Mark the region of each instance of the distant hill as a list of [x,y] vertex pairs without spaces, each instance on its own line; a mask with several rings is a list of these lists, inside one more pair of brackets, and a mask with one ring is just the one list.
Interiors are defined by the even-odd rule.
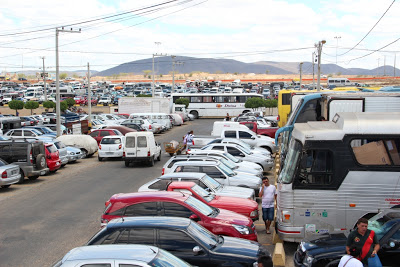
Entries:
[[[183,64],[175,66],[175,70],[179,73],[189,73],[198,71],[210,73],[242,73],[271,74],[299,74],[299,62],[284,62],[262,61],[251,63],[246,63],[230,59],[198,58],[177,56],[174,62],[182,62]],[[382,66],[371,70],[359,68],[344,68],[334,64],[321,64],[321,73],[326,74],[330,74],[341,73],[341,75],[382,75],[386,72],[386,75],[393,75],[394,71],[393,67],[387,65],[386,68]],[[94,76],[110,76],[122,73],[133,73],[138,75],[143,74],[147,70],[152,70],[152,58],[124,63],[109,69],[92,74]],[[156,57],[154,66],[155,74],[168,74],[172,72],[172,57]],[[313,67],[311,62],[303,62],[303,74],[313,74]],[[315,74],[317,71],[317,65],[314,64]],[[400,70],[396,68],[396,73],[400,75]]]

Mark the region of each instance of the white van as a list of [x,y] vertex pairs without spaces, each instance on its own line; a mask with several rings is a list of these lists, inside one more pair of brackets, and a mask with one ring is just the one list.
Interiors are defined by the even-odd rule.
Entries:
[[159,144],[155,140],[154,136],[152,132],[130,132],[125,135],[125,143],[124,152],[125,156],[124,158],[126,167],[129,167],[130,164],[134,162],[143,161],[149,162],[150,166],[154,166],[155,158],[159,161],[161,160],[161,148]]
[[166,113],[133,113],[131,114],[130,114],[129,118],[147,118],[155,122],[164,126],[165,126],[165,129],[171,129],[172,127],[173,126],[169,117]]

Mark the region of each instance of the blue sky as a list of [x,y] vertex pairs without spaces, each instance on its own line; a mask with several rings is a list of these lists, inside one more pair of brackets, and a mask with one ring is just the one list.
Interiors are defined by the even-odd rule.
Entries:
[[[82,24],[74,26],[82,29],[81,34],[60,33],[59,39],[60,61],[60,70],[73,70],[82,69],[89,62],[94,70],[104,70],[129,61],[152,57],[152,53],[160,53],[198,57],[220,57],[234,59],[245,62],[269,61],[292,62],[311,61],[312,54],[315,50],[314,44],[321,40],[326,40],[321,58],[323,64],[337,64],[343,67],[363,68],[372,69],[382,65],[386,58],[386,65],[394,65],[395,54],[399,51],[399,42],[393,42],[400,37],[398,30],[400,3],[395,2],[377,25],[361,43],[360,41],[370,30],[392,3],[394,0],[339,0],[335,1],[255,0],[194,0],[184,3],[180,0],[172,4],[167,5],[167,9],[155,11],[135,17],[131,16],[122,21],[101,20],[95,25]],[[0,22],[2,26],[0,33],[0,66],[2,71],[40,70],[43,55],[49,70],[54,69],[55,63],[55,27],[145,7],[162,2],[162,0],[135,1],[129,0],[107,1],[109,0],[61,1],[40,0],[32,1],[12,1],[0,0]],[[21,32],[46,29],[50,30],[16,35]],[[372,52],[391,43],[395,43],[377,52]],[[351,50],[359,41],[359,45]]]

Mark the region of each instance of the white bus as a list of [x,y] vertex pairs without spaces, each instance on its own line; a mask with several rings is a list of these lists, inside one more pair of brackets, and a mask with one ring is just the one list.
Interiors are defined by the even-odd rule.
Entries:
[[351,82],[348,78],[336,78],[330,77],[332,78],[328,78],[327,83],[328,87],[331,86],[342,87],[351,86],[355,86],[355,83]]
[[276,226],[279,237],[285,241],[298,242],[305,238],[313,238],[317,235],[331,233],[347,233],[354,227],[357,220],[362,217],[370,217],[382,210],[391,208],[400,204],[400,113],[396,112],[378,113],[345,112],[336,114],[331,121],[317,121],[295,124],[284,166],[279,176],[277,189],[278,195],[277,199]]
[[185,98],[189,100],[189,105],[187,109],[188,112],[193,115],[197,118],[201,117],[204,118],[221,118],[226,117],[227,113],[231,116],[237,116],[244,112],[249,112],[253,110],[250,108],[245,108],[245,103],[247,99],[255,97],[259,98],[263,98],[263,96],[259,94],[251,93],[176,93],[172,94],[173,102],[180,98]]

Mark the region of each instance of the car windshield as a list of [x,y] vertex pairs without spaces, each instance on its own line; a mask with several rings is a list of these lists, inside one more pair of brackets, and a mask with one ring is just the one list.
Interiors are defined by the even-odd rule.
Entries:
[[385,223],[384,217],[376,220],[372,220],[375,216],[369,220],[368,221],[368,228],[369,230],[373,230],[377,236],[378,240],[379,240],[396,224],[396,220],[392,220]]
[[197,184],[192,187],[192,189],[193,191],[204,199],[208,202],[212,201],[214,199],[214,195],[212,194],[211,194],[204,189],[198,185]]
[[213,208],[204,203],[197,199],[191,196],[189,196],[187,200],[184,202],[187,204],[204,215],[206,216],[210,216],[211,215],[215,212],[215,208]]
[[113,138],[105,137],[101,140],[101,144],[119,144],[121,143],[121,139],[119,138]]
[[1,159],[0,160],[0,167],[7,165],[9,164],[5,161]]
[[191,222],[188,228],[188,232],[195,238],[204,245],[209,248],[213,248],[214,247],[218,244],[219,238],[218,236],[212,233],[205,228],[194,222]]
[[46,148],[49,153],[53,153],[57,152],[57,150],[55,146],[51,145],[47,146],[46,147]]
[[231,177],[235,175],[235,172],[231,171],[233,170],[229,168],[229,167],[222,163],[221,163],[219,164],[218,165],[219,169],[223,172],[228,176]]
[[203,176],[202,180],[204,183],[205,184],[210,188],[216,191],[222,188],[222,185],[214,179],[207,175],[206,175],[204,176]]
[[53,132],[50,128],[46,127],[42,127],[40,128],[45,134],[49,133],[53,133]]
[[188,266],[188,264],[177,257],[176,257],[169,253],[162,250],[159,250],[157,255],[149,264],[149,266],[160,267],[180,267],[180,266],[184,267]]
[[300,156],[301,152],[301,147],[302,147],[300,142],[296,140],[292,140],[290,143],[289,151],[285,160],[285,163],[281,173],[279,176],[279,181],[286,184],[292,183],[295,172],[296,166]]
[[55,142],[54,145],[58,148],[56,149],[61,149],[67,147],[61,142]]
[[238,160],[240,159],[238,159],[232,155],[228,153],[223,153],[224,156],[235,163],[241,162]]
[[220,158],[219,160],[225,165],[229,168],[231,169],[235,169],[236,167],[236,166],[233,162],[228,160],[224,158]]
[[252,154],[251,150],[249,148],[239,145],[238,146],[240,147],[240,151],[241,149],[244,153],[249,155]]

